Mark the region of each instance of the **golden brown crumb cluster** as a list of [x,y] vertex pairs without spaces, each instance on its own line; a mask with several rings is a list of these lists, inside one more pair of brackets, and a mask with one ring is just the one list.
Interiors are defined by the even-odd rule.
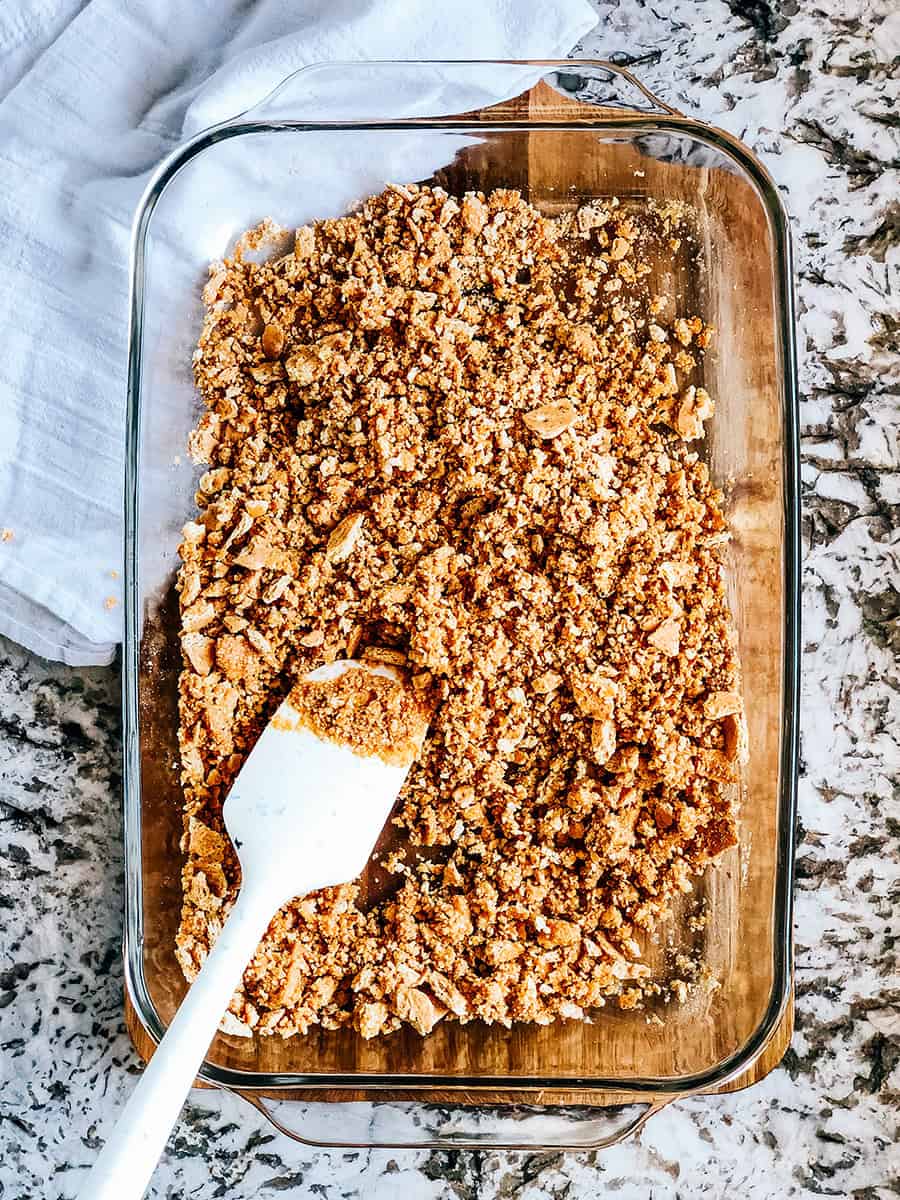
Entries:
[[722,579],[722,501],[692,443],[701,438],[714,401],[692,378],[710,335],[697,317],[674,312],[673,298],[647,294],[648,260],[678,234],[667,214],[599,201],[561,219],[545,219],[514,190],[461,197],[412,185],[390,188],[350,216],[301,228],[290,251],[259,264],[245,255],[278,231],[268,224],[243,238],[232,259],[213,265],[194,373],[207,409],[191,439],[192,455],[210,466],[199,482],[197,518],[185,527],[179,583],[182,616],[181,747],[186,806],[185,902],[177,950],[187,976],[194,975],[235,896],[239,872],[221,823],[222,799],[260,730],[298,676],[325,662],[351,657],[403,667],[433,714],[428,739],[402,793],[396,819],[399,848],[387,856],[394,892],[368,906],[355,883],[323,891],[286,905],[273,922],[231,1007],[230,1030],[285,1033],[350,1024],[367,1038],[409,1023],[424,1034],[440,1019],[552,1022],[606,1002],[635,1005],[648,983],[639,948],[692,877],[735,839],[734,780],[745,746],[738,668]]
[[289,695],[290,704],[296,716],[292,718],[295,728],[301,726],[310,730],[319,738],[346,746],[360,756],[375,756],[392,765],[409,766],[419,754],[427,729],[429,714],[423,695],[407,685],[399,675],[382,666],[368,668],[364,666],[346,670],[335,678],[305,679],[296,684]]

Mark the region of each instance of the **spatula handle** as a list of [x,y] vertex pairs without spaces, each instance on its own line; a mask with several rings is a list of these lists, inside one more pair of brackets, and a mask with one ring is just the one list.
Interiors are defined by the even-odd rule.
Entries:
[[79,1193],[80,1200],[136,1200],[143,1195],[219,1023],[246,966],[253,955],[276,908],[267,897],[253,896],[248,889],[243,889],[214,946],[127,1103]]

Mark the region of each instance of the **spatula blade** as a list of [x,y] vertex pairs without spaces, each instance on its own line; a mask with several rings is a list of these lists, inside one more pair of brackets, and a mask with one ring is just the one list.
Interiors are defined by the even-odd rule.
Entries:
[[[264,885],[286,900],[296,895],[352,880],[362,872],[408,774],[411,763],[389,763],[375,755],[363,755],[311,731],[289,699],[283,702],[255,745],[234,782],[224,807],[225,823],[240,859],[245,885],[252,875],[255,887]],[[361,664],[337,662],[306,677],[314,681],[336,677],[345,669],[362,669],[396,678],[390,671]]]

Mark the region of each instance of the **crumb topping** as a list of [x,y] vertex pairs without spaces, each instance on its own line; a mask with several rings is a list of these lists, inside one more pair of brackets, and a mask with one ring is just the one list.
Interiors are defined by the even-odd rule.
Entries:
[[292,728],[303,726],[320,738],[350,748],[354,753],[364,757],[376,756],[391,765],[406,766],[412,763],[420,751],[427,730],[429,714],[423,697],[387,668],[376,666],[374,670],[357,667],[346,670],[335,678],[301,680],[291,690],[288,700],[294,715],[290,718]]
[[431,715],[428,738],[401,794],[393,847],[383,860],[394,890],[370,904],[356,882],[296,899],[276,916],[230,1007],[230,1031],[288,1034],[349,1024],[367,1038],[409,1025],[426,1034],[441,1019],[545,1023],[580,1016],[609,1000],[633,1008],[654,985],[640,949],[696,874],[735,840],[735,774],[747,751],[738,666],[722,576],[725,517],[698,446],[715,404],[693,377],[712,334],[695,315],[674,312],[675,297],[647,294],[648,252],[680,237],[677,215],[656,208],[631,211],[608,199],[549,220],[512,190],[458,197],[412,184],[391,186],[352,215],[300,228],[289,251],[258,263],[246,255],[285,233],[269,221],[241,238],[231,258],[212,265],[194,370],[205,408],[188,448],[207,467],[198,484],[196,516],[184,526],[179,580],[184,666],[180,686],[180,743],[185,805],[184,903],[177,953],[188,979],[196,973],[237,893],[240,872],[222,825],[221,806],[240,765],[296,677],[341,657],[402,668]]

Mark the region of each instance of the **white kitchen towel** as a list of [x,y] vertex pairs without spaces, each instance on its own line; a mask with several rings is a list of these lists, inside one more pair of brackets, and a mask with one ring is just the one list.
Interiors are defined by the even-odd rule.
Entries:
[[[289,73],[314,62],[378,59],[544,58],[565,55],[597,20],[586,0],[340,0],[65,0],[6,0],[0,7],[0,620],[0,631],[44,656],[77,665],[110,662],[121,632],[121,560],[128,249],[131,217],[152,169],[185,135],[236,115],[259,101]],[[386,116],[428,113],[417,98],[382,89],[340,100],[356,113]]]

